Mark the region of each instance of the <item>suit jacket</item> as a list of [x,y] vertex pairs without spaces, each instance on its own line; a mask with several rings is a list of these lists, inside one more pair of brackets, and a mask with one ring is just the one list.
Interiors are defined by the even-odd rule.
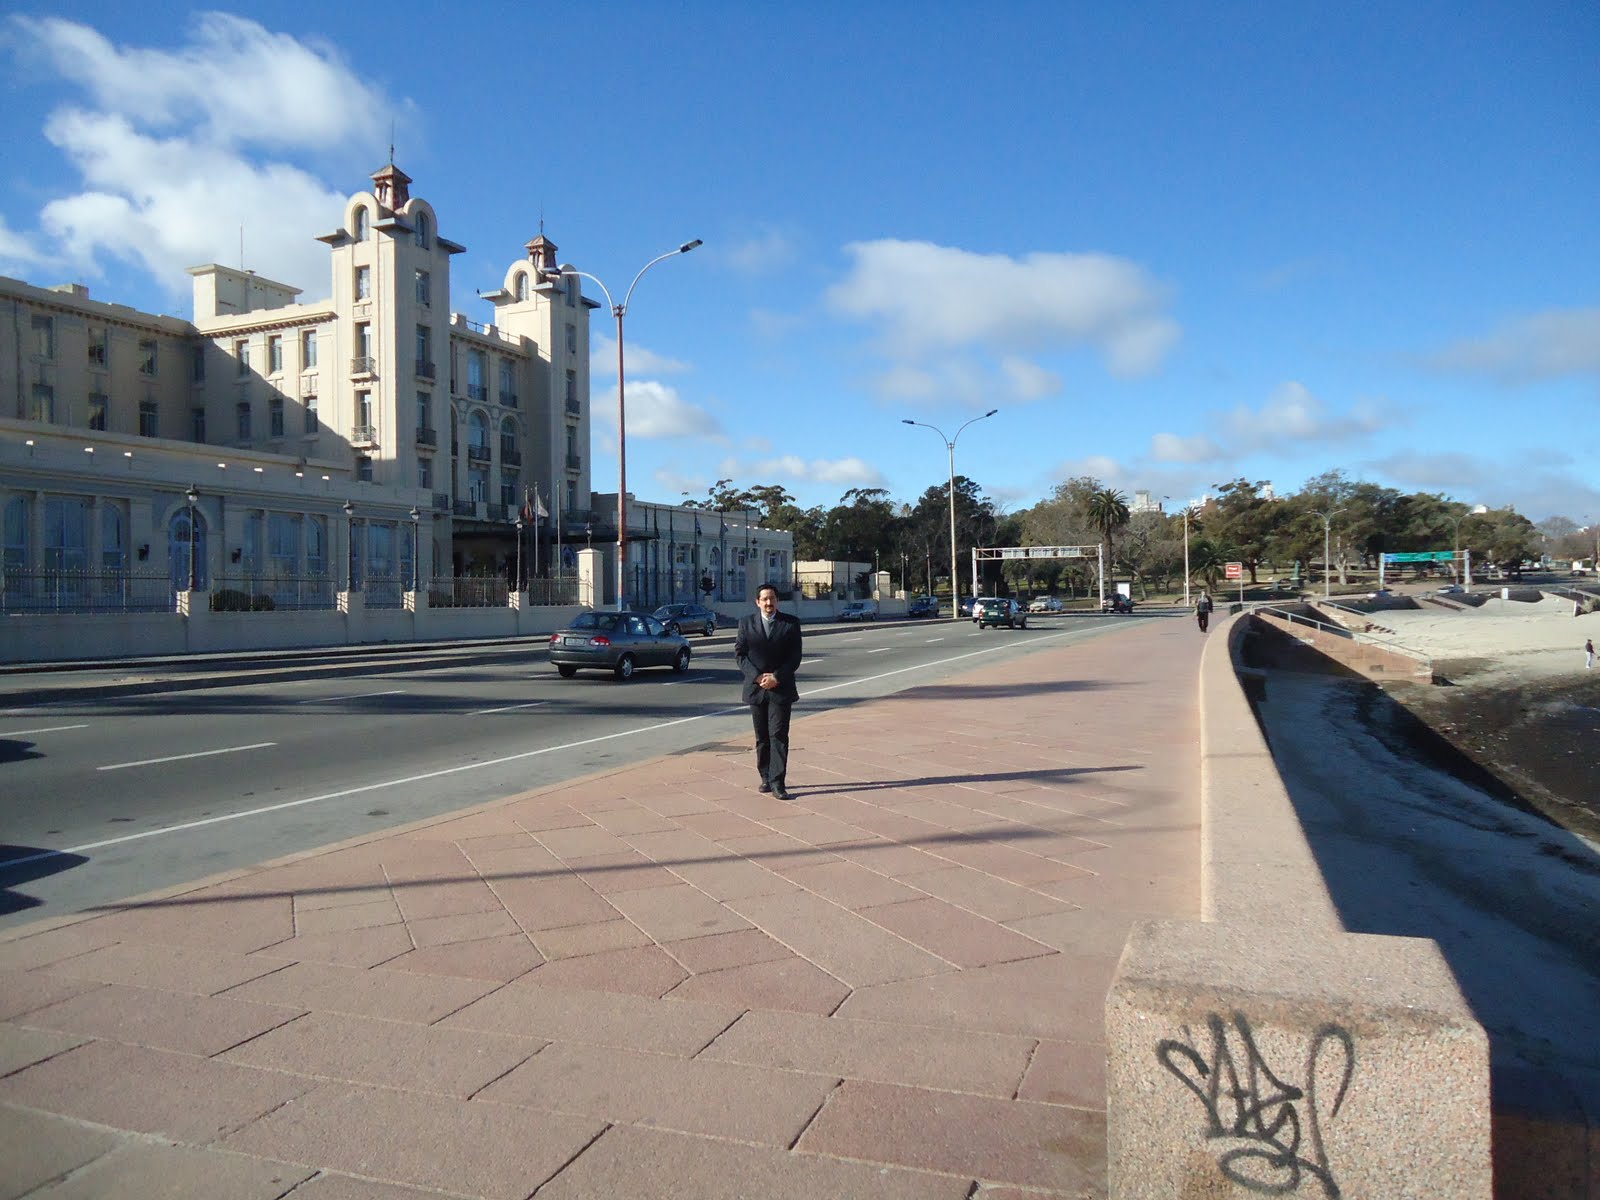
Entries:
[[745,703],[754,703],[766,693],[754,682],[760,674],[773,673],[780,684],[772,693],[790,704],[799,698],[794,676],[803,658],[800,620],[790,614],[779,612],[773,616],[773,630],[770,638],[765,632],[761,615],[754,612],[741,618],[734,643],[734,653],[744,679],[742,697]]

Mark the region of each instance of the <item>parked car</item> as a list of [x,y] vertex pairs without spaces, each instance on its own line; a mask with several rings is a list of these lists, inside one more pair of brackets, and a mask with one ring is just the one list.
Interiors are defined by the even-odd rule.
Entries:
[[974,608],[977,598],[968,598],[961,601],[958,608],[959,613],[961,617],[972,617],[974,614]]
[[1117,593],[1106,598],[1102,603],[1102,613],[1118,613],[1131,614],[1135,605],[1133,598]]
[[1028,607],[1028,612],[1033,613],[1060,612],[1064,609],[1063,603],[1058,597],[1051,596],[1047,597],[1039,597],[1032,600]]
[[653,616],[675,633],[697,632],[707,637],[713,635],[717,626],[717,613],[702,606],[690,603],[668,604],[655,610]]
[[922,596],[914,598],[908,602],[907,615],[912,618],[933,617],[939,615],[940,607],[938,602],[933,596]]
[[981,598],[974,605],[975,620],[979,628],[1004,625],[1008,628],[1026,628],[1027,615],[1018,602],[1007,598]]
[[1451,584],[1437,589],[1438,594],[1445,595],[1449,595],[1464,594],[1466,591],[1465,587],[1459,584]]
[[639,612],[590,611],[581,613],[567,626],[550,635],[549,656],[562,678],[572,678],[579,669],[609,670],[620,680],[628,680],[638,668],[666,666],[680,673],[688,671],[692,653],[687,641],[681,634],[670,631],[664,623],[653,615]]
[[837,619],[841,621],[856,621],[860,622],[875,621],[877,616],[876,605],[871,601],[852,601],[846,603],[839,613]]

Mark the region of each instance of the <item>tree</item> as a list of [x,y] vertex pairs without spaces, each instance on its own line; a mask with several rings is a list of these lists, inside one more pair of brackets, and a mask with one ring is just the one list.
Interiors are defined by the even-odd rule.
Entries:
[[827,557],[840,561],[873,562],[892,549],[895,509],[885,488],[851,489],[842,496],[839,504],[827,512],[823,521],[821,534]]
[[1208,528],[1214,544],[1228,546],[1250,573],[1250,581],[1255,584],[1259,567],[1266,557],[1267,549],[1280,525],[1290,514],[1273,501],[1260,494],[1268,486],[1266,481],[1251,482],[1238,477],[1229,483],[1214,485],[1219,495],[1208,507]]
[[1111,488],[1102,488],[1091,495],[1087,501],[1088,514],[1106,547],[1106,563],[1109,570],[1115,572],[1115,538],[1118,532],[1126,526],[1131,515],[1124,494]]

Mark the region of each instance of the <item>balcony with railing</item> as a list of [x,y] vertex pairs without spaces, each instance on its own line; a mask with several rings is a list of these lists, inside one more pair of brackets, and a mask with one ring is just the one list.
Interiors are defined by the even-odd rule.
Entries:
[[569,398],[564,403],[566,413],[575,416],[581,416],[581,406],[579,401],[575,399]]
[[496,522],[503,522],[508,520],[510,516],[509,506],[504,504],[489,504],[487,508],[487,519]]
[[437,430],[430,428],[420,428],[416,429],[416,442],[417,446],[433,448],[437,446]]
[[486,402],[488,398],[488,385],[468,383],[467,388],[467,394],[469,399],[475,401]]
[[581,456],[569,453],[565,457],[565,461],[566,469],[570,471],[579,471],[581,468]]
[[472,500],[454,500],[454,515],[459,517],[472,518],[477,516],[477,503]]
[[503,466],[520,466],[522,462],[522,456],[519,449],[511,447],[502,446],[500,455]]
[[514,409],[519,407],[519,399],[517,393],[509,391],[502,390],[500,394],[500,402],[503,407],[512,408]]
[[452,508],[451,499],[448,493],[434,492],[432,496],[432,510],[439,513],[450,513]]
[[371,376],[376,374],[376,357],[370,356],[356,356],[351,359],[351,374],[358,376]]
[[357,425],[352,427],[350,438],[350,442],[352,446],[366,447],[378,445],[378,435],[375,425]]
[[436,379],[436,366],[433,361],[418,359],[415,365],[415,374],[420,378],[431,380]]
[[488,463],[491,459],[491,448],[486,445],[469,444],[467,451],[469,461]]

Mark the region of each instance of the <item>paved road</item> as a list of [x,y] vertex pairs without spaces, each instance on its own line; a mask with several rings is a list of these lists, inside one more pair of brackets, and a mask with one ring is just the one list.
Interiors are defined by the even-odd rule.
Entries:
[[[265,656],[258,660],[20,675],[0,677],[0,835],[8,866],[0,875],[0,926],[100,904],[616,766],[744,737],[749,725],[737,697],[730,633],[694,640],[695,662],[687,676],[648,671],[624,685],[596,673],[560,680],[534,644],[435,647],[408,653]],[[979,631],[968,623],[937,622],[812,630],[802,676],[807,707],[844,705],[1122,626],[1118,618],[1035,621],[1030,629]],[[93,695],[115,681],[123,691]]]

